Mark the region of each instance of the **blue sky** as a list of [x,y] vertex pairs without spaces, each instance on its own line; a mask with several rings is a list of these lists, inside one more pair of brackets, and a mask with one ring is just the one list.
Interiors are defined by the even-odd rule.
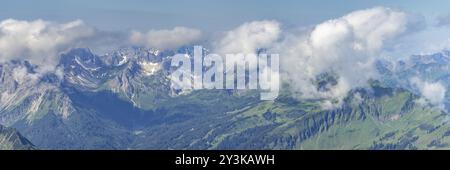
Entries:
[[378,1],[374,0],[310,0],[306,1],[296,0],[271,1],[267,0],[63,0],[15,0],[13,1],[4,1],[0,7],[0,20],[8,18],[27,20],[41,19],[59,22],[64,22],[76,19],[82,19],[87,23],[103,30],[142,30],[168,28],[179,26],[194,27],[205,31],[214,30],[227,30],[248,21],[268,19],[273,19],[282,23],[286,26],[299,26],[316,24],[331,18],[336,18],[352,11],[377,6],[384,6],[399,9],[408,12],[425,16],[431,23],[436,17],[450,15],[450,1],[434,0],[382,0]]

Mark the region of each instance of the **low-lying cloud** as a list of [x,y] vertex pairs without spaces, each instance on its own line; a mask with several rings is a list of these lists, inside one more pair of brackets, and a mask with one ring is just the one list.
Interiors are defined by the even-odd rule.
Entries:
[[54,70],[57,63],[57,53],[68,48],[74,47],[77,42],[82,39],[93,35],[95,31],[94,29],[86,25],[83,21],[79,20],[61,24],[41,20],[29,21],[23,21],[11,19],[8,19],[0,22],[0,62],[3,62],[15,59],[23,59],[28,60],[32,63],[39,66],[40,71],[44,71]]
[[[261,49],[265,49],[269,54],[274,53],[280,55],[280,62],[281,80],[289,85],[292,94],[299,99],[323,99],[324,106],[332,108],[338,105],[352,88],[367,86],[368,80],[378,78],[378,74],[373,64],[381,55],[387,46],[398,37],[422,27],[416,18],[412,18],[404,12],[384,7],[376,7],[352,12],[342,17],[326,21],[319,24],[294,31],[282,30],[280,22],[267,20],[248,22],[224,33],[221,37],[208,40],[212,52],[219,54],[254,53]],[[99,48],[99,46],[128,46],[133,45],[161,49],[173,49],[198,42],[204,38],[201,31],[193,28],[181,27],[176,27],[172,29],[152,30],[145,32],[134,31],[130,32],[103,32],[87,25],[80,20],[60,24],[42,20],[24,21],[9,19],[0,22],[0,63],[14,59],[25,59],[38,66],[43,70],[54,70],[58,59],[58,53],[70,48],[79,47]],[[320,84],[320,77],[325,75],[331,77],[328,82]],[[435,85],[427,85],[425,82],[424,89],[434,89]],[[435,103],[441,100],[429,98]]]
[[[278,22],[274,21],[262,20],[264,21],[258,21],[248,22],[241,25],[235,28],[224,33],[223,36],[212,42],[213,52],[219,54],[223,57],[226,55],[241,55],[253,54],[257,53],[257,49],[269,48],[275,45],[280,37],[282,31]],[[251,58],[244,58],[248,64],[250,72],[256,72],[257,70],[258,62],[256,58]],[[227,62],[231,62],[237,64],[244,64],[239,67],[244,68],[246,63],[239,62],[242,58],[236,56],[232,57],[226,57]],[[271,72],[271,70],[266,70],[269,68],[259,68],[260,70],[264,70],[267,72]],[[230,70],[224,70],[227,72],[233,73],[234,69]]]
[[429,103],[435,106],[439,107],[444,108],[444,104],[445,96],[447,90],[443,84],[439,82],[430,82],[424,81],[416,77],[415,77],[410,80],[411,84],[417,88],[421,94],[422,97]]
[[[374,63],[382,50],[386,41],[391,39],[403,33],[407,30],[408,20],[407,14],[403,12],[381,7],[379,7],[353,12],[340,18],[329,20],[317,25],[311,30],[307,30],[300,33],[287,35],[286,40],[274,49],[280,52],[281,60],[281,69],[285,71],[284,80],[289,83],[296,96],[302,99],[315,99],[320,98],[325,99],[324,106],[329,107],[337,106],[352,88],[367,86],[368,80],[377,78],[377,72],[374,67]],[[332,83],[327,83],[325,88],[319,88],[317,84],[317,77],[325,74],[332,75],[336,80]]]
[[[289,84],[290,89],[294,96],[300,99],[323,99],[325,107],[337,107],[352,88],[366,86],[369,80],[378,78],[378,73],[374,67],[374,63],[380,56],[387,43],[397,37],[416,30],[421,23],[404,12],[382,7],[377,7],[353,12],[342,17],[326,21],[312,27],[295,32],[282,30],[279,23],[275,21],[259,21],[249,22],[229,31],[220,39],[213,41],[213,52],[221,54],[236,53],[255,53],[259,49],[266,49],[268,53],[280,54],[280,67],[283,82]],[[323,88],[318,86],[318,78],[324,75],[331,76],[332,82],[326,83]]]
[[0,21],[0,64],[12,60],[27,60],[34,65],[38,66],[36,71],[40,73],[52,72],[56,71],[59,60],[60,53],[75,48],[91,48],[97,51],[105,52],[116,48],[134,45],[162,49],[172,49],[195,42],[201,38],[201,31],[194,29],[183,27],[176,27],[170,30],[151,30],[145,33],[142,33],[134,31],[130,33],[122,32],[108,32],[98,30],[86,24],[81,20],[76,20],[65,23],[58,23],[42,20],[27,21],[11,19]]

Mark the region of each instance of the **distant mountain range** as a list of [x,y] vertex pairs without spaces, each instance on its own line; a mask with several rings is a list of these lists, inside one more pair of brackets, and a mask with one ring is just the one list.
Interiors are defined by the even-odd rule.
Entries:
[[[260,101],[258,92],[254,90],[216,90],[176,91],[170,88],[168,76],[170,72],[170,56],[176,53],[193,53],[193,47],[184,47],[173,51],[161,51],[153,49],[135,48],[125,48],[100,56],[94,54],[88,49],[74,49],[62,55],[58,67],[62,69],[58,72],[37,76],[36,67],[25,61],[12,61],[0,65],[0,124],[10,128],[0,128],[0,149],[197,149],[425,149],[450,148],[450,128],[447,112],[434,107],[414,102],[421,97],[407,82],[410,77],[416,76],[432,80],[439,80],[449,85],[449,52],[423,56],[414,56],[395,64],[381,61],[376,66],[384,78],[378,81],[371,81],[371,88],[361,88],[352,90],[340,108],[329,110],[321,109],[319,100],[297,100],[286,90],[282,90],[280,96],[274,101]],[[23,136],[11,129],[16,128]]]

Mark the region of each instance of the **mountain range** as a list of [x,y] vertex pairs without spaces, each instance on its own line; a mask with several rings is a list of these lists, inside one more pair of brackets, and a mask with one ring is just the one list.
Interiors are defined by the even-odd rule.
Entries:
[[[0,65],[0,124],[6,126],[0,128],[0,149],[7,149],[441,149],[450,147],[450,128],[447,111],[433,106],[416,102],[421,97],[419,92],[409,85],[409,79],[414,77],[443,82],[449,88],[449,70],[450,60],[448,51],[431,55],[416,55],[395,63],[384,61],[377,62],[377,68],[384,78],[370,82],[370,87],[353,89],[344,100],[341,107],[333,109],[323,109],[320,104],[320,100],[299,100],[282,88],[280,96],[275,101],[260,101],[258,90],[173,90],[170,86],[170,58],[177,53],[193,54],[193,47],[187,46],[174,50],[161,50],[141,48],[123,48],[100,56],[87,49],[73,49],[61,55],[57,72],[42,74],[36,71],[36,67],[27,61],[15,60]],[[445,98],[445,104],[449,104],[449,99]]]

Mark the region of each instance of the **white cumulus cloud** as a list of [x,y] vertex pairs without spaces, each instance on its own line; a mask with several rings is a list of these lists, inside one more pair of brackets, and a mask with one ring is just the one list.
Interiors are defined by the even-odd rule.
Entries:
[[430,82],[424,81],[416,77],[413,77],[410,82],[420,91],[422,97],[431,104],[435,106],[442,107],[444,107],[444,102],[446,91],[447,91],[445,87],[442,83],[438,82]]
[[[373,64],[383,49],[385,42],[405,32],[408,26],[408,19],[407,14],[403,12],[382,7],[377,7],[369,9],[356,11],[339,18],[326,21],[309,30],[304,30],[300,33],[292,33],[288,34],[283,42],[271,49],[280,53],[281,70],[285,73],[283,76],[285,81],[289,82],[290,86],[298,98],[305,99],[313,99],[320,98],[325,99],[324,105],[328,107],[339,104],[342,100],[352,88],[366,86],[369,79],[377,78],[377,73]],[[336,82],[326,85],[326,90],[320,90],[315,81],[318,76],[327,73],[331,73],[337,78]]]
[[202,33],[200,30],[184,27],[176,27],[172,29],[158,30],[151,30],[145,33],[134,31],[130,34],[129,40],[132,44],[144,46],[152,48],[165,49],[171,49],[179,47],[184,45],[188,45],[196,41],[200,40]]
[[57,53],[74,46],[80,39],[94,35],[95,30],[85,24],[80,20],[76,20],[71,22],[60,24],[41,20],[29,21],[25,21],[10,19],[0,21],[0,62],[3,62],[15,59],[24,59],[30,61],[31,63],[39,66],[40,71],[50,71],[54,69],[57,63]]
[[254,21],[252,22],[245,23],[238,27],[225,33],[223,37],[213,43],[215,53],[224,54],[232,54],[241,53],[245,54],[250,53],[255,53],[257,49],[261,48],[265,48],[269,47],[278,39],[281,32],[280,25],[277,21]]

